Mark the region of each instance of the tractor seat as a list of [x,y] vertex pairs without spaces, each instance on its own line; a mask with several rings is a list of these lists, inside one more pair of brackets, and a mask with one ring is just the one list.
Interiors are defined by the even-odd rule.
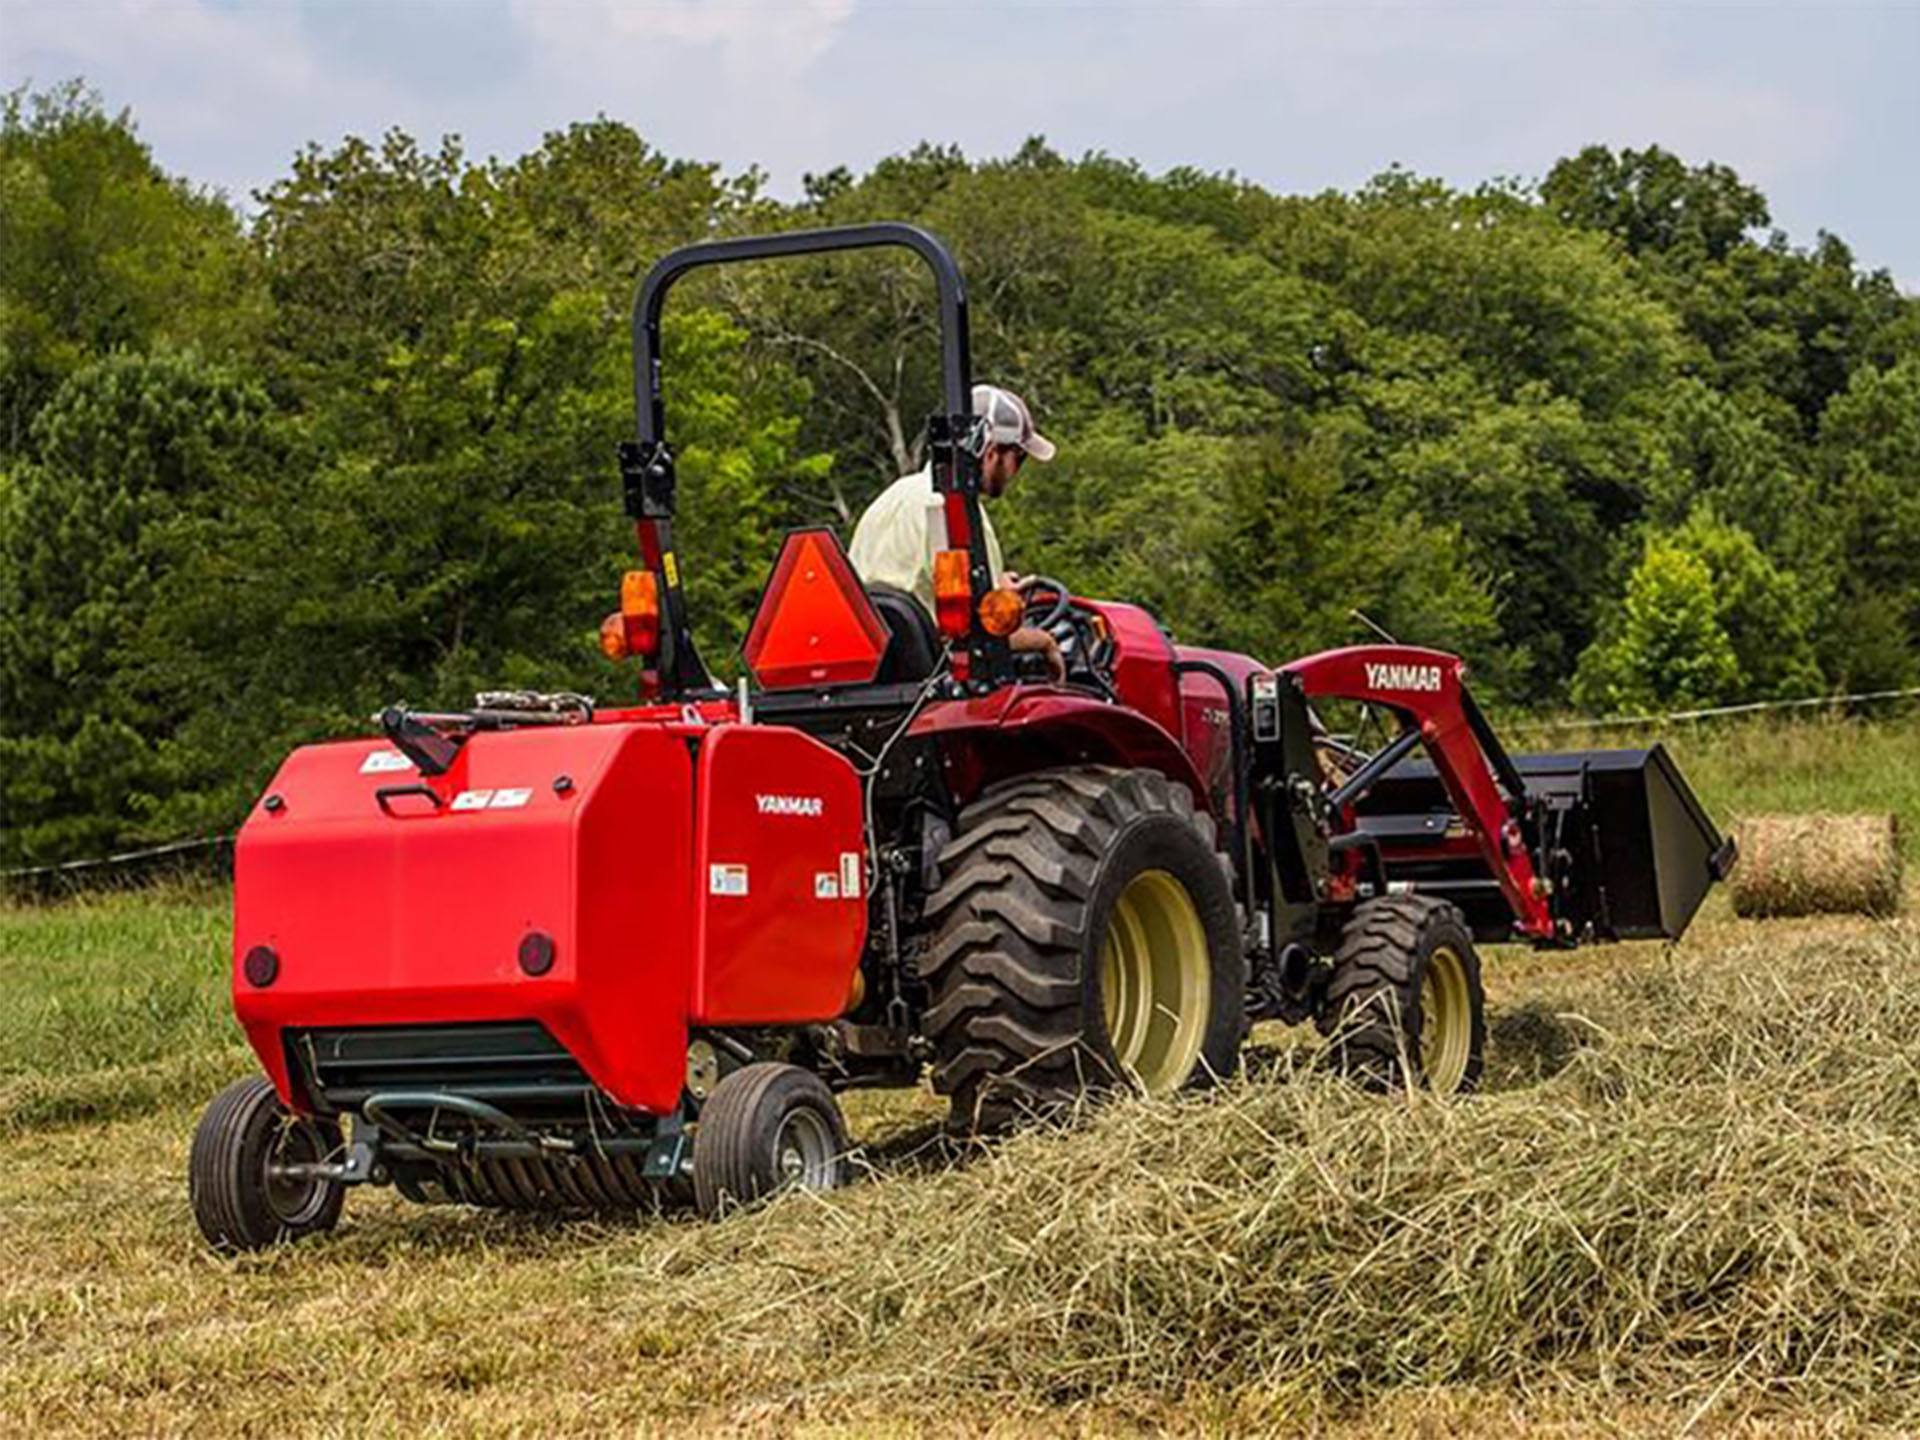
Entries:
[[878,683],[908,683],[925,679],[933,672],[941,647],[933,620],[921,603],[909,592],[884,583],[871,583],[864,588],[891,634],[881,660],[876,678]]

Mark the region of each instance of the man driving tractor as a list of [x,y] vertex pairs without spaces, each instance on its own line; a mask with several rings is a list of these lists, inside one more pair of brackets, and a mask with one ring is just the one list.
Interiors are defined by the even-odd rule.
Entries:
[[[914,596],[931,615],[935,610],[928,512],[941,501],[934,491],[930,464],[893,482],[874,499],[858,522],[849,549],[850,560],[864,583],[889,585]],[[1027,457],[1045,463],[1054,457],[1057,447],[1037,431],[1026,403],[1009,389],[981,383],[972,388],[972,412],[987,422],[986,445],[981,458],[981,498],[997,499],[1006,493]],[[1045,630],[1026,625],[1007,638],[1013,651],[1044,654],[1055,681],[1064,679],[1064,663],[1057,639]],[[983,509],[982,524],[991,570],[1005,584],[1018,586],[1020,577],[1006,571],[997,535]]]

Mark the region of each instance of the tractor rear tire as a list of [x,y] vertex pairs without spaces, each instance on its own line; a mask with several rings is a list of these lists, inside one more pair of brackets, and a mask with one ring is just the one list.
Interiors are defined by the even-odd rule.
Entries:
[[932,940],[921,967],[933,995],[925,1026],[934,1049],[933,1084],[950,1099],[950,1128],[963,1133],[999,1131],[1018,1119],[1060,1111],[1088,1094],[1128,1088],[1161,1095],[1234,1074],[1244,1033],[1246,963],[1228,863],[1217,847],[1214,825],[1183,786],[1152,770],[1082,767],[1043,771],[991,787],[961,813],[957,836],[940,855],[942,884],[926,906]]
[[792,1064],[759,1061],[731,1071],[719,1080],[701,1110],[693,1144],[693,1188],[697,1209],[711,1219],[731,1207],[750,1205],[790,1188],[826,1191],[847,1184],[849,1144],[843,1117],[832,1093],[817,1075]]
[[318,1178],[294,1180],[269,1177],[268,1166],[275,1162],[326,1162],[342,1145],[338,1123],[321,1117],[297,1117],[288,1112],[265,1077],[251,1076],[231,1084],[210,1103],[194,1133],[189,1159],[189,1196],[200,1230],[216,1250],[228,1254],[258,1249],[333,1229],[341,1214],[346,1188],[336,1181]]
[[1463,914],[1450,903],[1419,895],[1394,895],[1361,902],[1345,927],[1316,1024],[1331,1040],[1329,1056],[1335,1066],[1367,1088],[1385,1091],[1415,1086],[1446,1094],[1470,1092],[1477,1086],[1483,1067],[1486,1025],[1479,959]]

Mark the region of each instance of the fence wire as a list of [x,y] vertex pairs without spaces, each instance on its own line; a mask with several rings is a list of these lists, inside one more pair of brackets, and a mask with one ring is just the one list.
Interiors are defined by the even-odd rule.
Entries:
[[1502,724],[1506,730],[1546,731],[1585,730],[1649,726],[1776,711],[1839,707],[1854,704],[1920,697],[1920,686],[1900,689],[1753,702],[1691,710],[1624,716],[1507,721]]
[[[1755,702],[1682,711],[1623,716],[1502,721],[1502,731],[1542,733],[1654,726],[1768,712],[1824,708],[1907,699],[1920,699],[1920,686],[1895,689]],[[46,865],[0,870],[0,881],[42,881],[63,877],[84,877],[88,872],[139,864],[170,856],[231,845],[237,836],[231,833],[183,839],[140,849]]]

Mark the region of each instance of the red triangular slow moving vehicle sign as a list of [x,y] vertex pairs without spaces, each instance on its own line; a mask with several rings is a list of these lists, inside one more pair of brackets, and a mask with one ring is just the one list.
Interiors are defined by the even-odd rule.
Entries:
[[869,682],[875,677],[889,638],[888,630],[863,589],[842,546],[831,530],[816,527],[788,533],[743,648],[745,662],[763,688],[772,689]]

